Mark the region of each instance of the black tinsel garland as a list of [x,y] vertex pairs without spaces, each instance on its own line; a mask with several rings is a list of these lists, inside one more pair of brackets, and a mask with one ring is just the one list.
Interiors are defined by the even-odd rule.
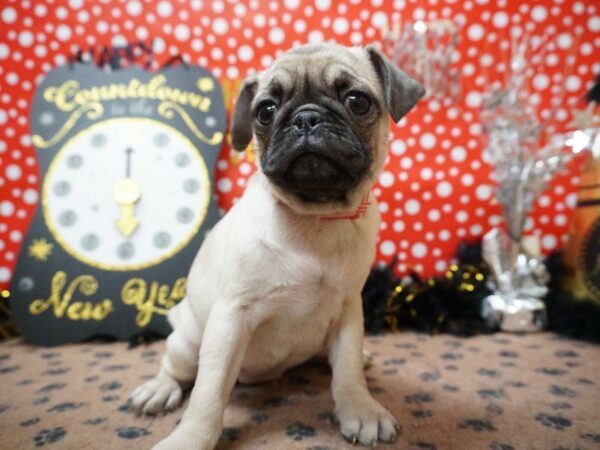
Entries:
[[[496,331],[488,326],[480,316],[481,301],[492,292],[487,287],[488,268],[482,258],[480,244],[464,244],[459,247],[457,254],[458,263],[451,265],[444,275],[424,281],[415,273],[403,279],[396,278],[393,273],[394,262],[388,266],[373,269],[362,292],[365,330],[373,335],[386,331],[415,330],[431,334],[448,333],[459,336],[470,336],[483,333],[492,333]],[[552,278],[549,293],[545,299],[549,324],[546,330],[570,337],[600,343],[600,304],[591,300],[578,300],[560,289],[557,280],[564,271],[561,253],[555,253],[545,261]]]

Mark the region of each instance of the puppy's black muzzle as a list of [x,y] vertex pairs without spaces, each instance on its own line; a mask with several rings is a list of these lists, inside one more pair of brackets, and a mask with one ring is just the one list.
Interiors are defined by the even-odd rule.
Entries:
[[275,184],[309,202],[325,202],[343,200],[347,191],[359,184],[369,168],[372,158],[367,148],[348,124],[333,117],[325,111],[315,109],[299,108],[292,116],[285,127],[276,128],[268,149],[263,154],[261,161],[263,171]]

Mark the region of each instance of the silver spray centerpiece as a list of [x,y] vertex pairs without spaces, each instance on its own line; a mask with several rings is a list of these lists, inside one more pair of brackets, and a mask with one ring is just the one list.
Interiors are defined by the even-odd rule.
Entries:
[[493,174],[497,184],[496,197],[501,206],[506,224],[506,230],[495,228],[483,236],[482,256],[491,269],[490,287],[494,292],[482,302],[482,315],[491,327],[514,332],[528,332],[542,330],[547,323],[545,305],[541,299],[547,294],[549,275],[542,261],[536,237],[524,238],[525,224],[537,198],[545,190],[555,174],[577,153],[591,148],[594,144],[598,145],[597,130],[589,129],[556,135],[552,127],[538,119],[537,109],[531,100],[532,94],[529,89],[532,70],[529,63],[533,46],[530,39],[525,36],[512,45],[509,73],[504,86],[485,92],[481,118],[484,131],[487,136],[487,145],[484,151],[484,159],[493,166]]

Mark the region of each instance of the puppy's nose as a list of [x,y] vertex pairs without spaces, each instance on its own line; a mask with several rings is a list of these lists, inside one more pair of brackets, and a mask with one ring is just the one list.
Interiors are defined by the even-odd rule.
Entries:
[[304,110],[296,113],[293,119],[293,125],[297,130],[305,132],[309,131],[322,121],[322,115],[318,111],[310,110]]

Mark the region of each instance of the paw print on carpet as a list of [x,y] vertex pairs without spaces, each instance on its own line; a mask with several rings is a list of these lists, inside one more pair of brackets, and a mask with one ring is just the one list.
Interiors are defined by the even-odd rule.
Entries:
[[541,413],[536,416],[536,420],[545,426],[559,430],[563,430],[571,426],[572,424],[571,420],[568,419],[561,416],[553,416],[543,413]]
[[491,422],[486,420],[476,419],[468,419],[459,423],[459,427],[465,429],[469,429],[477,432],[488,431],[496,431],[496,429]]
[[135,439],[151,434],[151,432],[145,428],[139,427],[135,427],[121,427],[116,430],[119,437],[126,439]]
[[294,438],[294,440],[299,441],[303,440],[304,438],[313,437],[315,434],[315,428],[310,426],[305,425],[299,422],[297,422],[288,426],[286,433],[289,436]]
[[47,429],[42,429],[34,438],[35,446],[40,447],[60,440],[64,438],[67,433],[63,427],[57,427],[49,430]]

